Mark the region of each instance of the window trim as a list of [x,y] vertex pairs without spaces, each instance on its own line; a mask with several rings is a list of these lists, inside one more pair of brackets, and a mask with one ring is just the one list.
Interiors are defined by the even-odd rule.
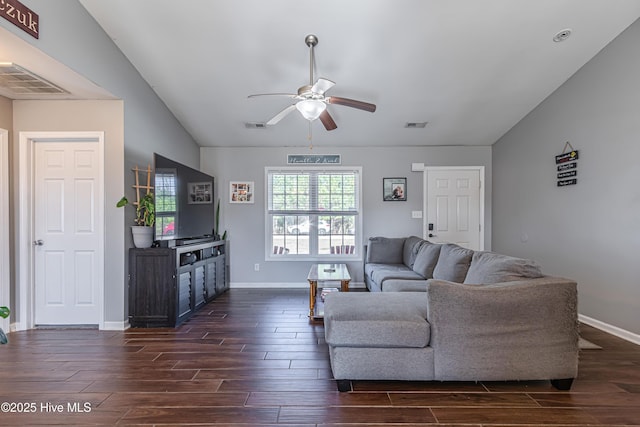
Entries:
[[[362,166],[350,166],[296,167],[288,166],[274,167],[266,166],[264,174],[264,192],[265,248],[265,261],[283,261],[287,262],[294,261],[335,262],[362,261],[363,223],[363,201],[362,170]],[[279,172],[296,173],[294,172],[305,173],[314,171],[321,172],[341,171],[339,172],[355,172],[357,176],[357,187],[358,197],[355,215],[355,227],[354,254],[333,254],[299,255],[273,254],[272,237],[272,226],[273,222],[269,210],[269,174]],[[310,241],[317,239],[318,235],[310,235]],[[309,215],[318,215],[314,212]]]

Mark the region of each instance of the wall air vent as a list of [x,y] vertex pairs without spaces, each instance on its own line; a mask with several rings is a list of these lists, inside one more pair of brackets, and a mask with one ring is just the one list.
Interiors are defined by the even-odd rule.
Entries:
[[3,88],[16,95],[31,95],[54,94],[67,94],[67,91],[37,75],[23,68],[16,64],[8,62],[0,62],[0,88]]
[[266,123],[262,122],[246,122],[245,125],[246,128],[255,129],[266,129],[267,127]]
[[424,121],[426,122],[408,122],[405,124],[405,128],[425,128],[428,122]]

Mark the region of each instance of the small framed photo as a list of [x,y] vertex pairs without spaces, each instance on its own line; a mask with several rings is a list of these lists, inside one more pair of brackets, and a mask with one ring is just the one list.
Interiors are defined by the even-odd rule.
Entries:
[[193,183],[187,183],[188,195],[188,204],[211,204],[213,200],[212,182],[197,182]]
[[383,201],[406,201],[407,199],[406,189],[407,183],[407,178],[393,177],[395,178],[383,178]]
[[231,181],[230,184],[230,196],[229,203],[254,203],[254,182],[250,181]]

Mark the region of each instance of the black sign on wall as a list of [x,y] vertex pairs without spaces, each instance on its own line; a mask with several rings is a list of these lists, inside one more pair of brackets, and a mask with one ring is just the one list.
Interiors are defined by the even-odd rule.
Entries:
[[[574,150],[570,143],[567,141],[563,150],[563,153],[555,156],[555,162],[557,166],[557,187],[563,187],[577,184],[577,161],[579,157],[579,153],[578,150]],[[572,151],[566,152],[566,151],[568,147]]]

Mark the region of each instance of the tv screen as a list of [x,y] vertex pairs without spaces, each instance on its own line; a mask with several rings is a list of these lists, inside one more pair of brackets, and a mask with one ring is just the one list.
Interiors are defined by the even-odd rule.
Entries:
[[158,154],[154,153],[156,217],[155,240],[175,240],[177,245],[193,240],[213,237],[214,218],[216,201],[214,195],[214,178],[211,176]]

